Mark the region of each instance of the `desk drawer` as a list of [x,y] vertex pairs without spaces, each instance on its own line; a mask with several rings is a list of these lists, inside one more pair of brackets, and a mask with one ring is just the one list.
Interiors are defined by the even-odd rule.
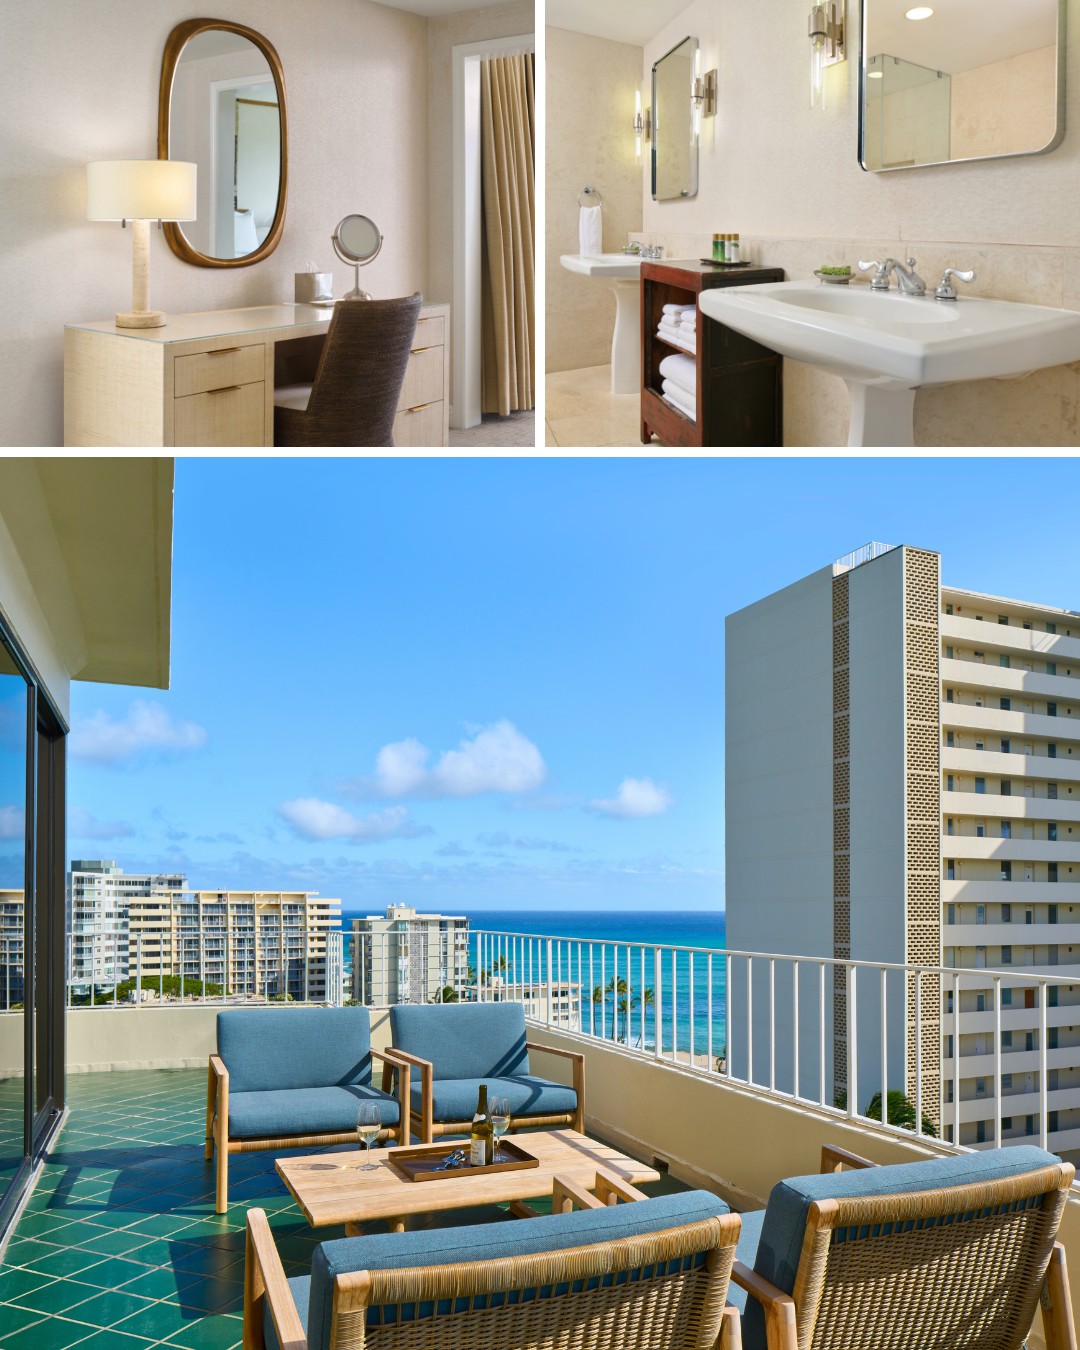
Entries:
[[225,339],[220,348],[192,355],[177,357],[174,361],[174,397],[179,398],[237,385],[244,385],[265,379],[265,348],[263,344],[237,347],[230,346]]
[[397,407],[398,412],[443,399],[446,392],[443,387],[445,350],[439,346],[413,352],[409,359]]
[[413,349],[434,346],[444,346],[446,342],[446,335],[445,331],[446,321],[445,316],[437,315],[427,318],[422,318],[418,320],[413,341]]
[[174,399],[174,444],[178,446],[205,447],[255,446],[266,444],[264,433],[265,411],[265,382],[261,381]]
[[444,402],[440,400],[415,408],[398,411],[394,424],[394,447],[438,447],[443,445]]

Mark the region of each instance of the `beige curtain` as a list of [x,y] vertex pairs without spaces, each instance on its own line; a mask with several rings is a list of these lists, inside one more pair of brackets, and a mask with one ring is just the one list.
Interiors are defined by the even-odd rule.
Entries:
[[484,215],[482,286],[482,411],[502,415],[534,408],[534,64],[532,54],[495,58],[481,62],[481,151]]

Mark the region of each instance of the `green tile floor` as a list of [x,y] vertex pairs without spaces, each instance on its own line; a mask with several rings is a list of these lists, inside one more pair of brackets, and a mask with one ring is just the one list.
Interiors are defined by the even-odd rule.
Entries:
[[[287,1274],[307,1273],[315,1244],[344,1234],[341,1228],[311,1230],[275,1173],[273,1153],[233,1155],[230,1159],[230,1209],[228,1215],[215,1215],[213,1165],[204,1160],[206,1070],[156,1070],[76,1075],[68,1079],[70,1117],[0,1264],[0,1350],[151,1350],[230,1350],[241,1345],[245,1212],[251,1205],[266,1209]],[[432,1217],[432,1225],[501,1221],[507,1215],[497,1206]],[[683,1188],[666,1176],[651,1193]]]

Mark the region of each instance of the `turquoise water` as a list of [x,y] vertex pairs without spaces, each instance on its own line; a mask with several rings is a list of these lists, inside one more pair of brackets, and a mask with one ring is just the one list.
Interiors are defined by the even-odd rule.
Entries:
[[[507,982],[547,980],[548,938],[554,979],[570,985],[581,1006],[582,1030],[651,1050],[656,1046],[658,1022],[663,1054],[688,1052],[693,1037],[693,1051],[703,1064],[711,1046],[714,1059],[722,1053],[726,1040],[724,1016],[725,973],[723,959],[713,957],[710,974],[708,957],[698,952],[692,960],[688,951],[662,950],[657,971],[656,948],[723,949],[725,938],[724,913],[695,912],[515,911],[509,914],[483,910],[470,913],[470,964]],[[489,932],[537,935],[533,942],[482,937]],[[609,988],[613,979],[626,983],[616,991]],[[342,916],[347,929],[351,915]]]

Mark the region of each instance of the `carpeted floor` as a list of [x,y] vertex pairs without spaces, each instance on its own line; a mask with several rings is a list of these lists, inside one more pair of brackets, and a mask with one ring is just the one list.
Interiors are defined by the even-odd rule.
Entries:
[[479,426],[464,431],[450,430],[450,447],[535,449],[535,417],[532,411],[514,413],[507,417],[484,415],[482,422]]

